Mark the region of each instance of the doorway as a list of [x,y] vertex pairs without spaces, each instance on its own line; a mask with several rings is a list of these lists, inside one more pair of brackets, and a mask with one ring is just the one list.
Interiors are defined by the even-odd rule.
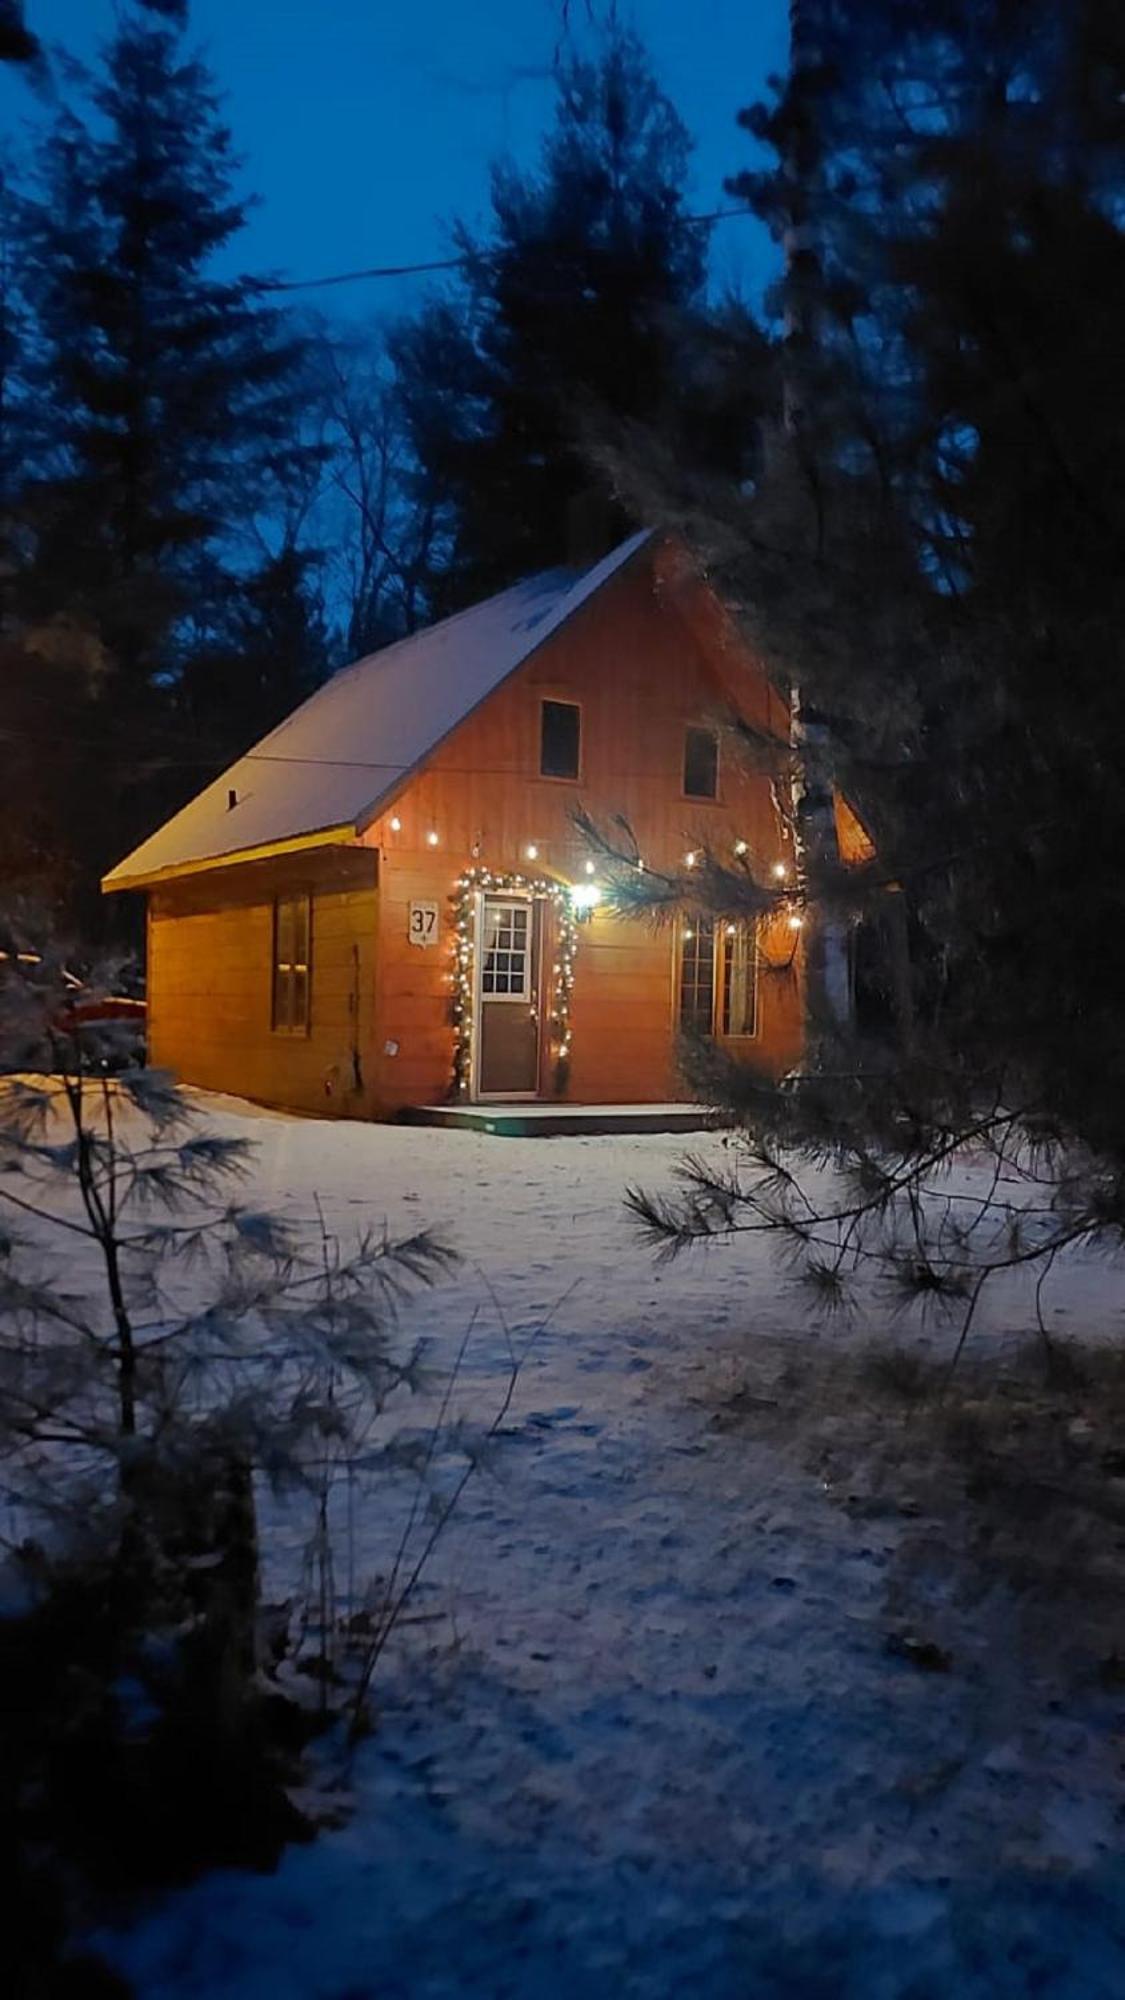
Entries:
[[479,1098],[532,1098],[539,1094],[540,1044],[540,961],[542,922],[542,900],[510,892],[486,892],[479,896],[476,915],[475,992],[476,1019],[474,1095]]

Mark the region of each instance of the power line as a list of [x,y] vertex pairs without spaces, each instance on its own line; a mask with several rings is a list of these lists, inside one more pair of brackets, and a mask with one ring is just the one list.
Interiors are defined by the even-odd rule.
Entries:
[[[453,258],[398,265],[385,265],[362,268],[305,280],[264,280],[259,289],[270,292],[291,292],[330,287],[359,281],[389,279],[467,269],[477,264],[496,261],[501,253],[484,251],[468,253]],[[678,218],[683,226],[706,226],[718,221],[751,215],[752,211],[743,205]]]

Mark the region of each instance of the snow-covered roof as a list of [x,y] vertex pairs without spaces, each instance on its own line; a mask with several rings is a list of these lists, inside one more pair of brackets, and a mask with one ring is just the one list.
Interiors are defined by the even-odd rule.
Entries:
[[641,530],[587,570],[556,569],[532,576],[488,600],[349,666],[339,673],[103,878],[106,891],[138,886],[167,872],[322,833],[359,834],[444,738],[622,568],[651,536]]

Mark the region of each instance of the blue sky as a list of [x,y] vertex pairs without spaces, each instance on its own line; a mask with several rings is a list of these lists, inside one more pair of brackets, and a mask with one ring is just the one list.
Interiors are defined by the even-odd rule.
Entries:
[[[551,105],[550,64],[560,28],[556,0],[193,0],[193,24],[227,97],[227,113],[245,163],[245,183],[260,199],[235,255],[239,266],[300,279],[369,263],[411,262],[446,254],[448,217],[482,218],[487,209],[488,165],[499,152],[530,160]],[[722,177],[749,159],[749,143],[734,125],[737,108],[764,92],[766,75],[784,66],[787,0],[635,0],[621,11],[642,32],[660,77],[697,141],[694,196],[703,209],[722,203]],[[27,20],[44,39],[86,56],[113,23],[113,0],[27,0]],[[714,273],[757,292],[772,270],[772,248],[755,222],[740,219],[719,225],[714,246]],[[309,302],[355,314],[404,304],[412,292],[402,282],[309,294]],[[16,132],[33,105],[25,88],[6,77],[0,84],[0,114],[6,134]],[[586,0],[571,0],[580,21]]]

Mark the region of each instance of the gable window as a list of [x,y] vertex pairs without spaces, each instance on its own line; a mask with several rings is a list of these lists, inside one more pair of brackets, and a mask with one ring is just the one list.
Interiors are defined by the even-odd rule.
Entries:
[[581,711],[578,704],[564,701],[544,699],[541,705],[540,774],[549,777],[575,780],[579,777],[581,744]]
[[272,986],[272,1024],[275,1031],[298,1034],[307,1033],[310,1019],[310,984],[311,900],[307,893],[276,898],[274,906]]
[[718,737],[714,730],[699,726],[690,726],[685,730],[683,769],[683,791],[686,797],[714,800],[717,796],[718,756]]
[[679,995],[679,1027],[684,1033],[735,1039],[752,1038],[758,1033],[758,968],[757,927],[754,922],[722,923],[706,915],[694,918],[681,931]]

